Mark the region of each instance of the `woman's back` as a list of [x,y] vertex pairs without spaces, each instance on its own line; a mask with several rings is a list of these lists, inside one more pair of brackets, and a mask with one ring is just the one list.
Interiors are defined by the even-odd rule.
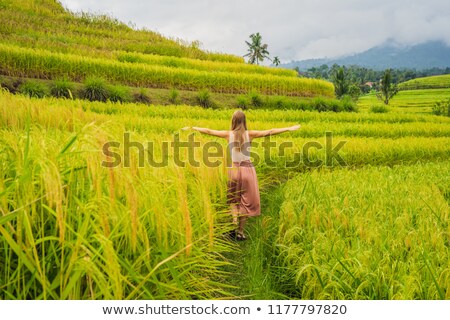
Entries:
[[248,133],[247,129],[243,135],[243,143],[239,149],[238,142],[239,144],[239,139],[235,139],[235,135],[233,131],[230,131],[229,136],[229,147],[231,151],[231,158],[233,162],[237,162],[248,161],[250,160],[250,139]]

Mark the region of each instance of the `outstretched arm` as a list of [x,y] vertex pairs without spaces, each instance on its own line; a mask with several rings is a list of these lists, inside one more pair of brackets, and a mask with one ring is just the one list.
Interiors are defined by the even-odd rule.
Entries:
[[198,131],[198,132],[206,134],[223,138],[227,138],[229,133],[229,131],[225,130],[216,130],[205,128],[196,127],[192,127],[192,129]]
[[300,127],[300,125],[295,125],[291,127],[279,128],[277,128],[266,130],[261,131],[257,130],[250,130],[249,133],[250,138],[257,138],[262,137],[279,134],[282,133],[289,131],[294,131],[299,129]]

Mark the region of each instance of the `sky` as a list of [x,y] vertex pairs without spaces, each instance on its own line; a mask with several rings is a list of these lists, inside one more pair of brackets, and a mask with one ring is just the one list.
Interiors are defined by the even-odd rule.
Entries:
[[258,32],[262,35],[263,43],[267,43],[270,57],[278,56],[282,63],[305,59],[343,56],[363,51],[389,41],[401,45],[412,45],[428,41],[441,40],[450,46],[450,1],[446,0],[280,0],[164,0],[60,0],[62,4],[73,12],[86,11],[98,14],[108,14],[126,23],[131,22],[138,28],[144,27],[171,38],[178,38],[188,41],[200,41],[202,50],[227,53],[243,56],[247,50],[246,42],[250,34]]

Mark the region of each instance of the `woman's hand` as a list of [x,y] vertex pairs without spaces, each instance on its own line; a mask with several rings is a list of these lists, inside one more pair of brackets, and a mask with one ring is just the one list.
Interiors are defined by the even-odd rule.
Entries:
[[293,125],[295,126],[289,127],[289,131],[293,131],[297,130],[302,126],[298,125]]

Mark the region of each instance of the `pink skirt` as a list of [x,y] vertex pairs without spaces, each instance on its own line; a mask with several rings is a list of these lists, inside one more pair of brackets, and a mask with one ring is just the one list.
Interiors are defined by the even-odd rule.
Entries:
[[228,168],[227,201],[229,205],[237,205],[239,209],[239,213],[243,215],[254,216],[260,215],[260,196],[258,182],[255,169],[251,161],[244,161],[240,162],[233,162],[233,167]]

